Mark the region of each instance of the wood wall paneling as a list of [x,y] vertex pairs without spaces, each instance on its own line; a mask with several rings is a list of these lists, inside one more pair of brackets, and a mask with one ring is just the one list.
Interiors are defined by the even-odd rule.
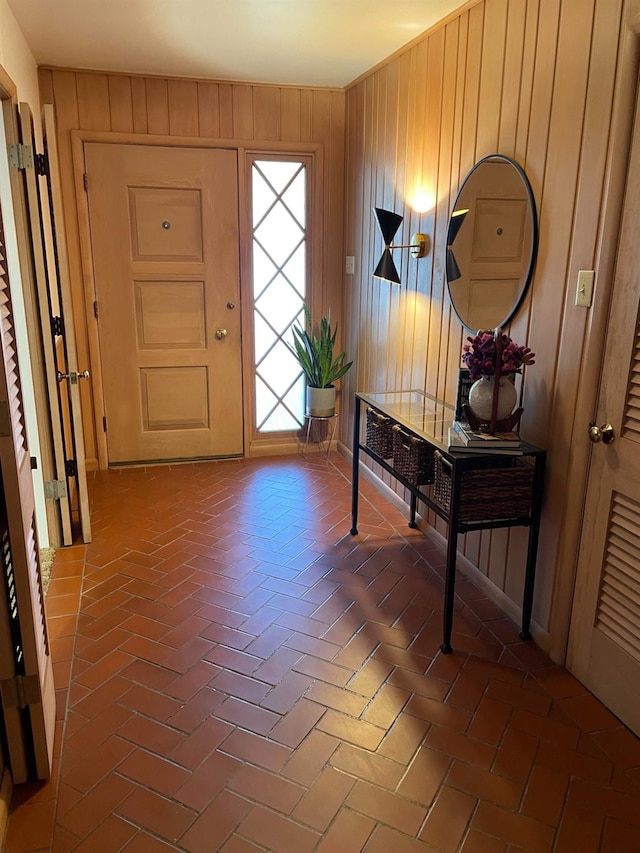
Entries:
[[[333,316],[342,328],[344,269],[343,230],[345,94],[342,90],[322,90],[110,74],[42,68],[40,74],[42,101],[55,105],[61,165],[79,364],[92,370],[93,381],[82,385],[83,412],[97,411],[100,390],[99,361],[95,331],[91,331],[93,297],[91,268],[83,269],[78,209],[87,205],[81,183],[82,133],[97,132],[100,139],[131,142],[140,137],[140,141],[170,144],[173,136],[181,146],[193,140],[200,144],[228,140],[233,147],[248,146],[255,150],[308,153],[311,145],[316,152],[316,164],[323,171],[317,187],[323,213],[314,230],[316,241],[315,283],[320,295],[318,307],[331,305]],[[106,463],[95,427],[86,418],[85,441],[88,468]],[[77,167],[74,173],[72,133],[77,133]],[[85,245],[84,257],[90,257],[90,246]]]
[[[357,262],[347,301],[348,348],[358,354],[354,388],[377,390],[414,386],[454,401],[464,331],[449,305],[443,274],[444,244],[450,209],[462,179],[478,159],[496,151],[515,157],[528,174],[539,209],[540,249],[533,287],[509,330],[515,339],[538,352],[537,364],[518,380],[525,408],[523,431],[527,438],[549,449],[549,469],[533,619],[544,631],[548,626],[563,516],[569,505],[567,451],[584,425],[573,422],[572,411],[577,403],[581,353],[587,330],[588,314],[573,305],[576,270],[593,267],[600,226],[597,214],[606,182],[609,106],[597,116],[597,104],[611,105],[616,84],[617,52],[622,6],[601,0],[531,0],[516,4],[501,0],[483,0],[426,34],[424,38],[362,77],[347,89],[346,243]],[[517,605],[522,593],[526,530],[468,534],[460,546],[465,556]],[[369,212],[373,204],[390,207],[404,217],[403,238],[415,230],[429,230],[434,243],[431,259],[415,263],[402,253],[398,260],[403,285],[395,289],[370,277],[382,245]],[[434,193],[435,210],[420,214],[412,206],[411,189],[416,182]]]

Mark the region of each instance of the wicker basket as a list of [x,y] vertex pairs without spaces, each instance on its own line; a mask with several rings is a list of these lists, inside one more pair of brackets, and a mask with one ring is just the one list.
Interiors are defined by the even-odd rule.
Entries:
[[393,437],[392,428],[394,424],[394,420],[370,408],[366,408],[366,446],[383,459],[388,459],[392,457],[393,453]]
[[[533,487],[534,467],[520,459],[502,459],[494,458],[477,460],[473,468],[463,472],[460,491],[459,522],[477,522],[503,520],[530,516]],[[451,498],[451,463],[436,450],[435,455],[435,478],[433,496],[436,503],[447,512],[450,508]]]
[[422,439],[403,430],[401,426],[396,424],[392,427],[393,435],[393,468],[410,483],[415,486],[423,484],[433,483],[434,475],[434,451],[430,444]]

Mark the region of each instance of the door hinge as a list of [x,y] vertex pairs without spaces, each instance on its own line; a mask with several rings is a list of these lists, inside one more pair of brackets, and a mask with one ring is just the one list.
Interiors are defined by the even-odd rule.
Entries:
[[41,692],[40,683],[38,675],[24,676],[26,675],[15,675],[17,676],[0,681],[0,689],[2,693],[4,707],[24,709],[31,705],[35,705],[41,701]]
[[73,477],[77,476],[77,471],[76,460],[72,458],[65,461],[65,472],[68,477]]
[[64,319],[60,316],[51,316],[51,322],[52,334],[55,336],[64,336]]
[[83,173],[83,185],[85,192],[88,192],[88,177],[87,172]]
[[35,153],[35,170],[37,175],[42,176],[47,176],[49,175],[47,158],[45,154]]
[[44,493],[46,499],[58,500],[68,496],[66,480],[50,480],[44,482]]
[[106,416],[103,416],[102,420],[103,424],[103,431],[106,432],[107,430],[107,420]]
[[9,160],[10,167],[18,170],[22,170],[33,167],[33,152],[32,147],[19,143],[8,146]]
[[97,318],[98,318],[98,302],[94,300],[93,305],[94,317]]

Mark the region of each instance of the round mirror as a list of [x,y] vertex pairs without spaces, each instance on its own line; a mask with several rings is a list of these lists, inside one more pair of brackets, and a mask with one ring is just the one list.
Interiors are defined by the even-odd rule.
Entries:
[[503,155],[495,154],[481,159],[467,175],[458,194],[449,223],[446,254],[446,277],[452,305],[462,324],[469,330],[492,329],[506,325],[521,304],[531,280],[536,258],[538,235],[536,207],[531,187],[525,173],[515,161]]

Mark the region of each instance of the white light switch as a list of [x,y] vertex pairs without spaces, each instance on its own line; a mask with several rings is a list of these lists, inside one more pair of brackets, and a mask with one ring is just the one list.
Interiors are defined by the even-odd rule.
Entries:
[[355,272],[355,256],[346,256],[345,261],[345,274],[349,275],[353,275]]
[[575,302],[576,306],[587,307],[591,307],[594,278],[594,270],[579,270],[578,276]]

